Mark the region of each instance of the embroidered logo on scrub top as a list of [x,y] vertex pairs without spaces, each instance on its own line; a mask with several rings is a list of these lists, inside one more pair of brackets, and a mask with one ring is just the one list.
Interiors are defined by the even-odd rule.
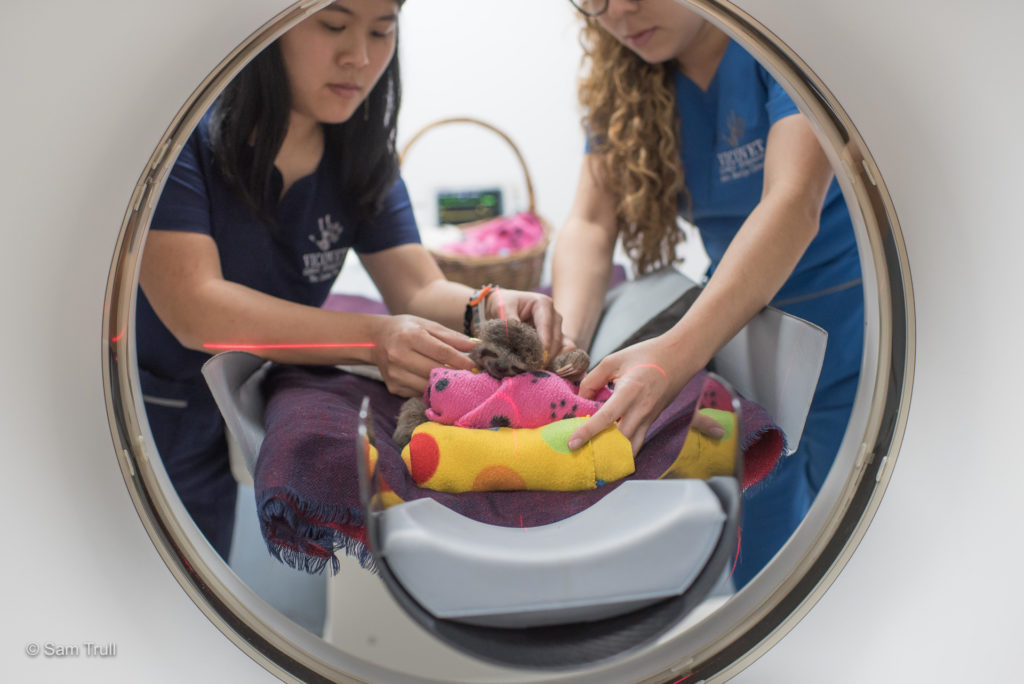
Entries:
[[329,250],[332,244],[338,241],[343,231],[343,227],[340,223],[331,220],[330,213],[318,219],[319,238],[315,234],[309,236],[310,241],[317,245],[321,251],[325,252]]
[[726,121],[728,133],[721,136],[730,145],[730,149],[717,153],[720,183],[741,179],[763,170],[764,163],[765,147],[764,138],[759,138],[741,145],[740,142],[745,131],[745,122],[735,111],[731,111]]
[[745,124],[742,118],[736,114],[735,110],[731,110],[726,122],[728,130],[728,134],[723,134],[723,138],[728,142],[731,147],[735,148],[739,146],[739,143],[743,136],[745,129]]
[[320,251],[303,254],[303,275],[311,282],[321,282],[335,278],[340,270],[347,252],[347,248],[330,249],[339,240],[344,229],[341,223],[332,220],[330,214],[326,214],[317,221],[319,235],[315,233],[308,236],[309,240],[317,246]]

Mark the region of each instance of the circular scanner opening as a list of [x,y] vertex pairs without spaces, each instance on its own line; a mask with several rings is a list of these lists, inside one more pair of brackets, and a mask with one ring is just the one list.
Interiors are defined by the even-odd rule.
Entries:
[[[755,19],[723,1],[697,0],[685,3],[706,16],[757,58],[776,78],[812,122],[835,171],[853,218],[864,279],[866,330],[861,378],[848,428],[832,471],[802,525],[775,559],[748,586],[700,620],[674,630],[651,647],[595,669],[581,668],[580,678],[592,677],[598,672],[621,681],[719,681],[735,675],[785,635],[812,607],[848,561],[874,514],[896,460],[910,398],[914,358],[913,300],[907,261],[896,216],[884,182],[862,138],[829,89],[794,52]],[[228,638],[278,677],[308,681],[388,681],[388,663],[368,663],[302,629],[263,603],[254,591],[239,580],[192,526],[154,453],[141,400],[132,335],[118,332],[132,329],[140,258],[154,205],[180,149],[218,93],[251,58],[298,21],[329,4],[329,0],[296,3],[266,23],[220,63],[177,113],[135,188],[114,253],[104,309],[104,330],[109,332],[104,353],[104,386],[117,457],[135,505],[159,552],[185,591]],[[544,681],[546,673],[505,671],[495,681]]]

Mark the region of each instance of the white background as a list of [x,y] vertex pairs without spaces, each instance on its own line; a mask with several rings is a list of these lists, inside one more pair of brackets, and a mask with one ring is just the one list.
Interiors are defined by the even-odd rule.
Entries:
[[[403,96],[398,132],[398,150],[405,150],[413,137],[435,121],[456,117],[470,117],[494,126],[510,137],[525,161],[534,189],[535,210],[556,234],[569,213],[585,148],[576,86],[583,52],[579,42],[580,18],[566,0],[436,0],[407,2],[403,10],[400,44]],[[508,144],[492,132],[474,124],[458,123],[433,127],[409,147],[402,170],[425,244],[436,246],[451,239],[451,234],[436,235],[436,194],[439,189],[502,188],[506,215],[529,208],[523,169]],[[376,296],[376,290],[356,258],[350,259],[332,288],[333,292]],[[688,242],[679,248],[686,261],[683,271],[698,281],[707,262],[698,238],[687,226]],[[542,285],[550,281],[550,262],[542,274]],[[628,267],[624,254],[617,249],[616,261]]]
[[[576,95],[576,79],[582,54],[578,40],[579,20],[569,2],[556,0],[518,0],[512,3],[489,0],[414,0],[403,7],[400,43],[403,95],[398,134],[399,150],[428,124],[445,118],[468,117],[493,125],[510,137],[525,160],[534,188],[535,210],[556,230],[565,220],[572,200],[584,147]],[[437,225],[435,193],[440,189],[467,189],[498,186],[503,190],[506,214],[529,208],[523,170],[508,144],[495,134],[473,124],[450,124],[431,129],[410,148],[402,170],[425,243],[437,240],[431,230]],[[375,295],[375,289],[356,259],[348,260],[332,291]]]

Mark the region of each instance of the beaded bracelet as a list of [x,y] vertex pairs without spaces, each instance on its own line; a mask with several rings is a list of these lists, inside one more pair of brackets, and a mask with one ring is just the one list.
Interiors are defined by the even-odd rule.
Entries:
[[464,331],[467,336],[473,336],[474,328],[478,327],[485,319],[485,305],[487,296],[499,287],[493,284],[486,284],[471,295],[466,305],[464,316]]

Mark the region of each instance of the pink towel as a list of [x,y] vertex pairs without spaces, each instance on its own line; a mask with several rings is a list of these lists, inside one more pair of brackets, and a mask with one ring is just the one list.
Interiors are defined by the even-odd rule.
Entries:
[[530,248],[542,240],[544,236],[544,229],[539,219],[531,212],[524,212],[508,217],[499,217],[465,230],[462,240],[444,245],[440,251],[471,256],[504,256]]
[[432,421],[460,427],[475,428],[509,427],[516,428],[537,428],[568,418],[593,415],[610,395],[610,391],[604,388],[593,401],[578,397],[578,386],[550,372],[534,371],[498,380],[485,373],[438,368],[431,371],[430,382],[424,396],[428,406],[427,417]]

